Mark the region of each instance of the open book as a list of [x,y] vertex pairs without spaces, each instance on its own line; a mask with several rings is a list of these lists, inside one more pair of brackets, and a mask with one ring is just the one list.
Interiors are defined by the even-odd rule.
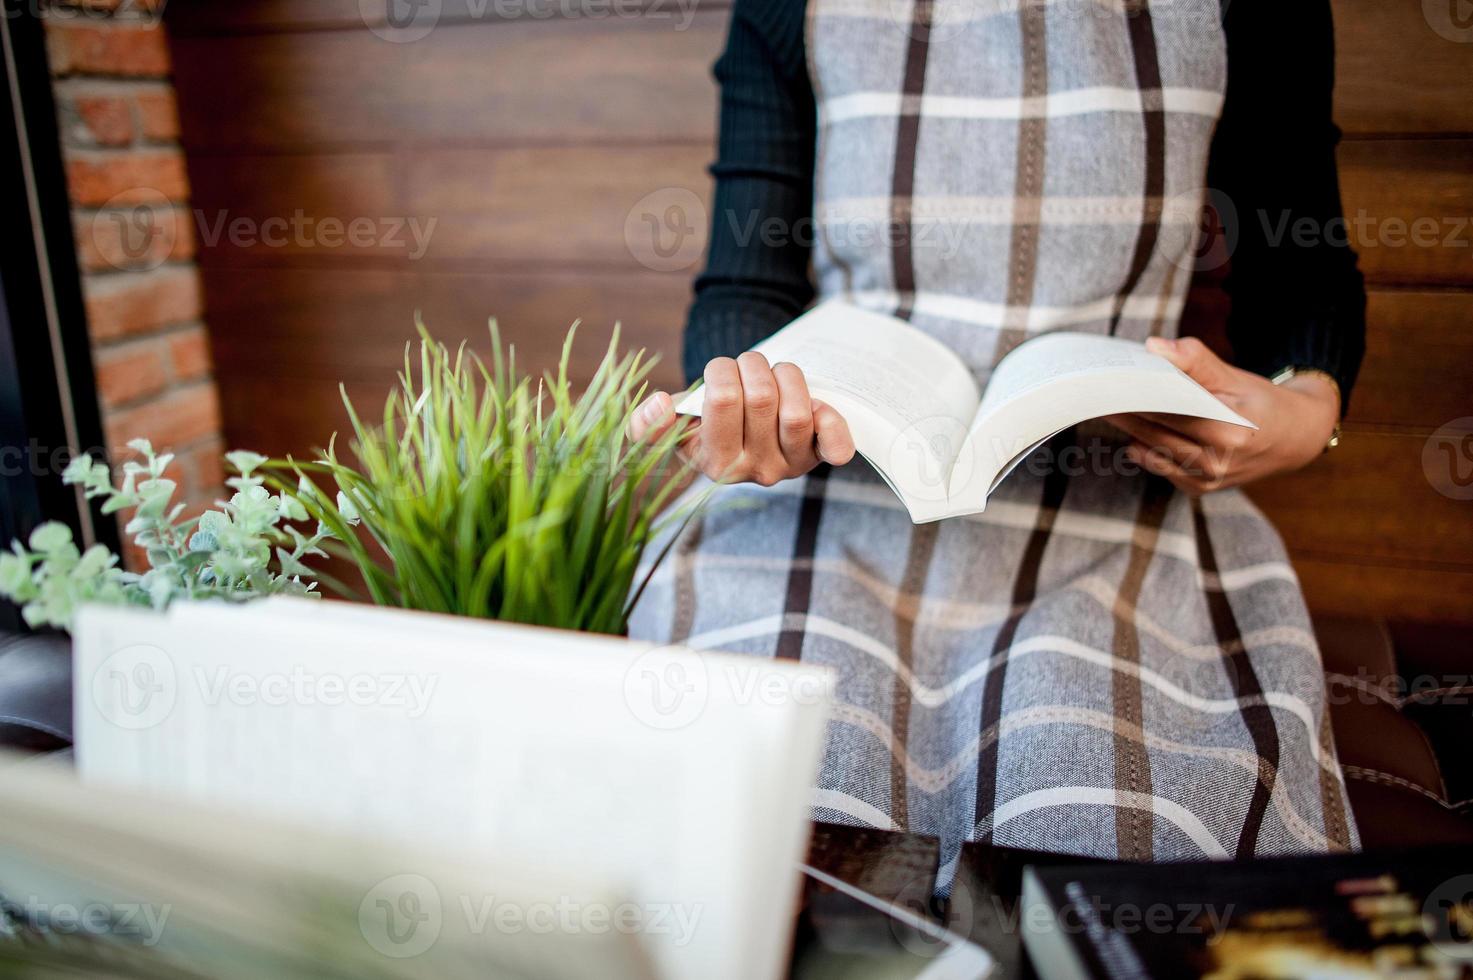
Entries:
[[[978,389],[972,373],[952,351],[919,329],[899,319],[828,300],[753,348],[772,363],[791,362],[803,370],[812,395],[832,405],[846,419],[857,449],[889,483],[917,524],[983,511],[989,495],[1017,464],[1056,433],[1086,420],[1114,414],[1144,412],[1187,415],[1250,427],[1254,426],[1162,357],[1148,353],[1141,343],[1099,335],[1061,332],[1042,334],[1021,344],[999,361],[984,391]],[[675,406],[680,414],[701,415],[704,389],[698,388]]]
[[[74,631],[76,755],[83,783],[210,807],[461,856],[465,861],[543,869],[561,899],[549,943],[617,932],[638,941],[657,977],[776,978],[784,967],[831,696],[832,675],[820,666],[641,644],[618,638],[325,601],[275,597],[247,604],[180,601],[164,612],[84,606]],[[486,879],[473,894],[441,888],[445,916],[473,916],[476,927],[495,933],[501,919],[481,917],[488,900],[511,896],[513,883]],[[626,901],[610,905],[585,896],[607,891]],[[535,877],[520,884],[537,893],[546,883]],[[428,876],[411,864],[397,870]]]

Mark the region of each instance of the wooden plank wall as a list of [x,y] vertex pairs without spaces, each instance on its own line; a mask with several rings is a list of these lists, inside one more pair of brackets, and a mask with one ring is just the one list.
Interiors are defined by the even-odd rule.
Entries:
[[[167,9],[198,222],[220,237],[199,243],[207,306],[229,443],[274,453],[307,451],[342,423],[337,381],[367,403],[383,398],[418,309],[440,338],[481,340],[491,314],[532,363],[548,364],[573,318],[586,323],[579,370],[585,371],[618,319],[629,342],[666,352],[662,380],[677,382],[678,337],[705,226],[698,209],[670,212],[670,206],[708,198],[716,93],[709,71],[723,38],[729,0],[528,0],[516,4],[445,0],[432,30],[363,20],[358,0],[257,0],[247,5],[178,0]],[[1338,119],[1347,135],[1340,155],[1347,213],[1366,217],[1359,245],[1371,289],[1370,353],[1341,449],[1303,473],[1269,482],[1253,492],[1283,530],[1315,608],[1429,620],[1473,620],[1473,504],[1440,493],[1424,470],[1424,448],[1438,427],[1473,413],[1473,77],[1473,35],[1429,22],[1430,3],[1336,0],[1339,41]],[[309,218],[368,219],[376,230],[358,243],[339,243],[327,228],[268,245],[252,240],[253,223],[300,214]],[[1394,230],[1421,218],[1437,224],[1436,244],[1411,244]],[[420,255],[407,231],[390,236],[400,219],[436,223]],[[1225,307],[1207,282],[1191,307],[1210,321]]]

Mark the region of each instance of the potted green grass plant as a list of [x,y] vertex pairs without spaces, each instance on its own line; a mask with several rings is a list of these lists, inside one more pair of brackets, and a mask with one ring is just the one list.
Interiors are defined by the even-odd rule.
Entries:
[[617,328],[593,377],[579,393],[568,369],[577,326],[568,332],[557,368],[535,380],[517,369],[514,349],[504,348],[493,321],[489,364],[463,345],[454,350],[432,339],[421,324],[417,359],[408,348],[399,383],[376,416],[364,417],[343,393],[352,427],[351,462],[341,459],[332,443],[316,462],[277,464],[291,475],[277,484],[330,532],[329,548],[352,561],[376,604],[604,633],[622,633],[643,584],[635,582],[646,549],[672,522],[687,519],[694,506],[665,512],[689,471],[675,450],[688,429],[684,420],[652,439],[630,439],[626,425],[645,393],[653,361],[641,353],[619,354]]

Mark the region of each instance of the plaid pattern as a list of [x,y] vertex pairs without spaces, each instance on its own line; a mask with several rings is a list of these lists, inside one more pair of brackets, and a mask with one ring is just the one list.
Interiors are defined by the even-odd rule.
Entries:
[[[886,485],[863,462],[771,488],[725,487],[714,510],[685,531],[642,599],[630,627],[634,637],[827,664],[838,672],[838,704],[813,802],[816,818],[938,835],[950,861],[964,839],[1133,860],[1353,849],[1358,846],[1330,733],[1319,656],[1298,584],[1272,525],[1236,490],[1192,502],[1158,479],[1119,472],[1105,435],[1067,433],[1012,473],[979,515],[915,527]],[[1197,219],[1206,154],[1222,92],[1224,53],[1216,0],[1155,0],[1126,7],[1103,0],[921,0],[811,0],[808,44],[819,109],[816,263],[823,291],[905,317],[953,347],[984,377],[1001,354],[1028,333],[1063,327],[1139,337],[1175,331]],[[890,234],[863,243],[851,233],[859,219],[887,221]]]

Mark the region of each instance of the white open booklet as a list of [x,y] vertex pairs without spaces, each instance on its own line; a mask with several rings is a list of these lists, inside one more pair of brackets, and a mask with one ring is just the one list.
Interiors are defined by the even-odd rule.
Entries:
[[[989,494],[1014,467],[1054,434],[1086,420],[1120,413],[1147,412],[1194,416],[1249,427],[1255,427],[1165,359],[1147,352],[1141,343],[1101,335],[1060,332],[1042,334],[1019,345],[998,363],[984,391],[979,389],[970,370],[952,351],[919,329],[899,319],[832,300],[817,306],[754,348],[772,363],[791,362],[803,370],[812,395],[832,405],[846,419],[857,449],[890,484],[917,524],[983,511]],[[681,414],[701,415],[704,388],[698,388],[675,406]]]
[[177,603],[166,614],[102,607],[83,608],[74,631],[76,753],[83,781],[395,840],[484,860],[507,858],[578,881],[610,883],[633,903],[632,910],[572,916],[579,928],[619,928],[637,935],[661,977],[775,978],[785,962],[809,826],[810,797],[823,747],[832,679],[823,667],[646,645],[614,638],[322,601],[270,599],[249,604]]
[[[0,895],[11,918],[0,940],[0,975],[146,977],[158,980],[254,980],[261,977],[312,977],[321,980],[407,980],[429,976],[451,980],[503,978],[658,980],[645,945],[634,931],[580,927],[585,916],[634,905],[609,882],[523,863],[516,854],[468,855],[453,840],[385,841],[306,823],[293,823],[79,782],[69,766],[0,753]],[[557,928],[562,908],[572,928]]]

